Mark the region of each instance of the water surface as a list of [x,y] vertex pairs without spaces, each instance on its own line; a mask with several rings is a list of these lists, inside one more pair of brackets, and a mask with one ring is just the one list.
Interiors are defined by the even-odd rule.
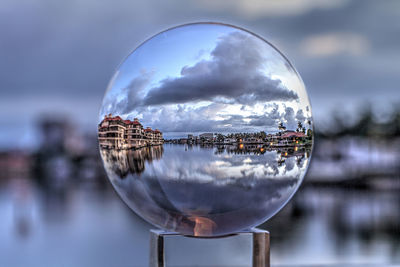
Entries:
[[305,173],[310,154],[309,149],[304,147],[293,147],[270,150],[261,145],[237,146],[206,146],[165,144],[160,146],[155,146],[132,150],[102,149],[101,153],[109,178],[117,191],[126,203],[136,212],[151,223],[164,229],[191,235],[223,235],[255,226],[265,221],[278,211],[290,198],[299,186]]

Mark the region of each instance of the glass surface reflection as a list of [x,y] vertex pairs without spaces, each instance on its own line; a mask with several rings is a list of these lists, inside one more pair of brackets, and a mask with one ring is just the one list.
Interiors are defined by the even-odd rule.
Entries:
[[310,147],[288,147],[276,149],[266,148],[262,145],[217,145],[165,144],[132,150],[101,149],[101,154],[111,181],[118,192],[129,206],[150,222],[161,222],[160,227],[173,230],[190,235],[219,235],[245,228],[249,225],[257,225],[273,215],[290,197],[299,184],[310,157]]
[[195,236],[217,236],[231,233],[258,225],[277,213],[293,195],[301,183],[309,163],[313,139],[313,130],[311,108],[303,82],[291,63],[271,44],[248,31],[227,25],[199,23],[174,28],[158,34],[145,42],[126,58],[114,76],[105,95],[100,113],[98,128],[98,139],[104,165],[111,182],[124,201],[138,214],[151,223],[167,230]]

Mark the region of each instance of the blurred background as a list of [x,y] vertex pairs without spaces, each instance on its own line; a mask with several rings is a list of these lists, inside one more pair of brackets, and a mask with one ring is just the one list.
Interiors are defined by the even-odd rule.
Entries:
[[[213,21],[228,23],[243,27],[264,37],[278,47],[294,64],[305,82],[313,108],[316,137],[312,163],[302,186],[292,201],[277,215],[261,227],[270,231],[272,236],[272,266],[298,266],[347,264],[363,266],[367,264],[379,266],[400,264],[400,1],[300,0],[265,1],[261,0],[148,1],[114,0],[97,1],[1,0],[0,8],[0,266],[144,266],[148,264],[149,225],[130,211],[114,192],[106,178],[98,152],[96,135],[98,113],[107,84],[122,59],[143,41],[166,28],[190,22]],[[218,254],[223,258],[233,251],[224,251]]]

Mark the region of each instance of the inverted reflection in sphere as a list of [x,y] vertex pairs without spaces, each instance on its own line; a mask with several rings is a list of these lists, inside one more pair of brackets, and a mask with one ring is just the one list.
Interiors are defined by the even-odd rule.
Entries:
[[289,61],[273,46],[259,37],[247,31],[227,25],[199,23],[177,27],[158,34],[141,45],[125,59],[114,76],[105,95],[100,113],[98,133],[101,154],[109,179],[118,193],[128,206],[147,221],[163,229],[193,236],[218,236],[250,228],[267,220],[282,208],[295,192],[301,183],[309,163],[313,139],[311,108],[303,82]]

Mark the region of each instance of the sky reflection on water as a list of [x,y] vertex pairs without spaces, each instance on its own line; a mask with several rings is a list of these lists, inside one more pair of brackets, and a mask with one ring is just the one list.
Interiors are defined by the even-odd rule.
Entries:
[[125,202],[136,212],[148,221],[162,228],[190,235],[222,235],[258,225],[263,222],[281,209],[294,193],[302,181],[311,152],[305,148],[289,148],[278,150],[266,150],[260,146],[246,146],[241,149],[234,146],[197,146],[165,144],[161,146],[146,147],[138,150],[117,150],[103,149],[101,152],[106,169],[112,183]]
[[[11,183],[7,186],[10,190],[0,189],[0,215],[4,219],[0,225],[0,266],[133,266],[148,266],[149,229],[153,227],[145,223],[124,205],[113,191],[90,190],[82,184],[73,188],[66,188],[62,191],[53,188],[37,188],[29,180],[25,180],[30,199],[18,204],[11,193],[19,188]],[[400,219],[399,205],[400,199],[397,191],[377,191],[305,186],[283,210],[261,227],[271,232],[271,261],[274,266],[303,266],[320,265],[353,266],[392,266],[400,263],[400,244],[398,223]],[[240,261],[242,254],[242,248],[231,244],[227,247],[211,246],[209,257],[222,264],[228,259]],[[193,261],[190,247],[177,244],[172,249],[188,262]],[[30,230],[22,236],[19,230],[20,219]],[[58,200],[49,205],[47,194]],[[347,216],[356,210],[357,216]],[[18,209],[18,214],[13,215],[13,209]],[[65,197],[60,197],[61,191]],[[197,264],[202,265],[201,259]],[[198,239],[190,239],[194,242]]]

